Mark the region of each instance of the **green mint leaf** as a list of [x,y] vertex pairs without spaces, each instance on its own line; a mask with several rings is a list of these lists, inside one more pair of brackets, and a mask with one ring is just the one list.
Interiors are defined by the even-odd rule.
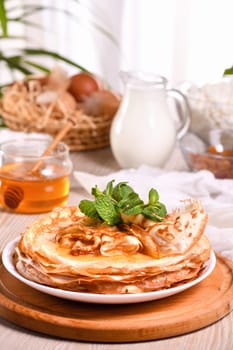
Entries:
[[86,215],[92,218],[98,218],[99,216],[97,210],[96,210],[94,202],[85,199],[80,201],[79,206],[80,210]]
[[126,182],[121,182],[114,187],[112,183],[116,180],[111,180],[107,185],[104,191],[102,191],[96,186],[92,188],[92,195],[96,198],[92,201],[86,200],[82,200],[79,205],[80,210],[86,215],[93,218],[98,218],[110,225],[116,225],[122,222],[121,215],[134,215],[141,214],[150,219],[156,221],[162,221],[167,214],[166,208],[164,204],[159,202],[159,195],[156,189],[152,188],[149,192],[148,204],[144,204],[143,200],[139,196]]
[[116,180],[111,180],[113,181],[110,181],[107,185],[106,189],[104,190],[104,194],[111,197],[113,192],[113,182]]
[[136,215],[142,213],[143,209],[143,205],[139,205],[135,206],[131,208],[124,210],[124,214],[127,215]]
[[164,204],[160,202],[158,202],[159,206],[158,210],[157,208],[158,214],[159,216],[164,218],[167,214],[167,210]]
[[103,195],[98,197],[97,197],[95,201],[95,206],[98,213],[102,220],[104,220],[106,223],[110,225],[114,225],[118,224],[122,221],[121,218],[120,213],[117,207],[111,198],[105,195]]
[[159,216],[163,216],[165,217],[167,213],[167,212],[166,208],[164,204],[160,202],[155,203],[157,204],[151,205],[149,205],[147,206],[153,208],[154,211],[158,213]]
[[162,221],[166,215],[167,211],[166,212],[166,207],[161,203],[157,202],[157,204],[155,205],[149,205],[145,206],[143,210],[142,209],[142,214],[146,216],[148,218],[155,221]]
[[126,182],[120,182],[119,184],[115,186],[112,193],[112,197],[118,202],[127,197],[131,193],[135,191],[129,186],[128,186]]
[[143,209],[142,214],[148,218],[149,219],[155,221],[162,221],[162,218],[159,216],[158,215],[156,211],[155,212],[154,208],[150,207],[147,207]]
[[149,204],[153,204],[152,205],[156,203],[159,199],[159,195],[157,191],[157,189],[156,191],[153,187],[149,192]]
[[97,186],[96,186],[92,188],[91,193],[95,198],[96,198],[103,195],[103,191],[102,193]]
[[143,205],[144,203],[140,198],[138,194],[134,192],[131,192],[126,198],[121,200],[118,204],[119,208],[121,208],[123,212],[124,211],[130,208],[132,208],[139,205]]

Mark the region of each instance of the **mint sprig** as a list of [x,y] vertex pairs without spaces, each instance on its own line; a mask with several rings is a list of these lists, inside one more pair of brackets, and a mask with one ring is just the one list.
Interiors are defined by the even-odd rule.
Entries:
[[125,182],[121,182],[114,186],[113,185],[114,179],[107,184],[105,191],[101,191],[97,186],[93,187],[91,192],[94,197],[93,201],[84,199],[80,201],[79,207],[82,212],[89,217],[99,219],[105,222],[109,225],[116,225],[124,222],[123,221],[122,216],[127,216],[141,214],[147,218],[154,221],[162,221],[167,213],[165,205],[159,201],[159,193],[153,188],[149,191],[148,202],[146,205],[135,191]]

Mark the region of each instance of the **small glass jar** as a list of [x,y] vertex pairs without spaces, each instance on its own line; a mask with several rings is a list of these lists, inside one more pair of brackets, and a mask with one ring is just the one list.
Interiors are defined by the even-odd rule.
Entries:
[[3,208],[18,213],[36,213],[47,212],[58,206],[61,206],[67,203],[70,186],[69,176],[72,170],[72,163],[70,159],[68,146],[61,141],[50,154],[45,157],[43,154],[51,142],[50,138],[23,138],[25,139],[6,141],[0,145],[0,160],[1,164],[0,171],[0,202]]

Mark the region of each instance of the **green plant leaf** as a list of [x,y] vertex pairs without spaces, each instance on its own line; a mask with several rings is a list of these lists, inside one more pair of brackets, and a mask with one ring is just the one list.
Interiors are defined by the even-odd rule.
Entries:
[[22,59],[24,64],[25,64],[37,69],[38,70],[43,72],[47,74],[50,73],[51,69],[50,69],[47,67],[46,67],[43,65],[27,60]]
[[117,200],[119,202],[124,199],[128,197],[130,193],[134,192],[134,190],[126,183],[128,182],[119,182],[114,188],[112,194],[113,198]]
[[88,200],[85,199],[80,201],[79,206],[80,210],[86,215],[92,218],[99,218],[99,216],[95,206],[95,203],[89,200]]
[[29,20],[23,20],[25,19],[20,20],[8,19],[8,23],[11,22],[17,22],[25,26],[26,27],[32,27],[37,29],[42,30],[44,31],[44,27],[42,25],[35,22],[33,22]]
[[127,215],[134,215],[141,214],[143,210],[143,205],[137,205],[137,206],[129,208],[129,209],[124,210],[124,214]]
[[100,189],[96,186],[94,187],[93,187],[91,192],[93,196],[97,198],[98,197],[103,195],[103,192],[99,190]]
[[148,205],[143,208],[142,213],[144,215],[148,218],[155,221],[162,221],[166,215],[167,213],[167,211],[165,205],[159,202],[158,201],[156,205]]
[[163,203],[159,202],[159,204],[158,215],[163,218],[167,215],[167,211],[166,207]]
[[128,196],[119,201],[118,204],[119,208],[124,212],[129,209],[139,205],[143,205],[144,203],[140,198],[138,194],[136,192],[132,192],[128,194]]
[[105,195],[104,195],[96,198],[95,202],[95,206],[98,213],[101,218],[109,225],[115,225],[120,223],[121,222],[121,218],[120,214],[111,198]]
[[104,194],[108,196],[112,196],[113,188],[113,184],[114,180],[113,180],[111,181],[107,184],[106,190],[105,188],[104,193]]
[[[106,30],[105,25],[107,16],[98,4],[94,7],[88,5],[87,1],[75,0],[68,0],[77,5],[77,11],[71,12],[66,9],[66,5],[64,3],[64,8],[57,7],[56,5],[38,5],[34,2],[25,4],[25,2],[19,3],[13,0],[0,0],[0,26],[2,33],[0,30],[0,40],[8,39],[21,40],[28,39],[22,35],[20,36],[9,34],[9,22],[15,22],[23,27],[26,31],[32,28],[51,33],[51,30],[47,29],[42,23],[37,23],[31,16],[40,11],[49,11],[54,13],[55,11],[62,14],[68,18],[73,20],[81,26],[97,30],[97,33],[103,35],[113,43],[120,51],[120,45],[110,31]],[[24,75],[34,74],[35,69],[46,73],[50,70],[39,62],[33,62],[29,56],[46,56],[66,63],[82,71],[89,72],[89,70],[76,62],[65,57],[56,52],[42,48],[33,47],[27,48],[17,49],[18,54],[22,56],[21,60],[13,58],[5,49],[0,60],[5,62],[5,64],[12,75],[12,80],[14,80],[14,71],[19,71]],[[84,10],[85,12],[85,16],[83,16]],[[34,38],[31,38],[33,43]]]
[[22,11],[21,15],[18,16],[14,18],[10,18],[15,21],[20,21],[24,18],[32,15],[38,12],[46,10],[50,10],[54,11],[54,10],[58,11],[59,9],[55,7],[51,6],[47,6],[29,5],[25,5],[23,4],[19,6]]
[[17,70],[26,75],[32,74],[33,72],[27,68],[25,67],[19,62],[18,57],[18,56],[7,57],[0,53],[0,61],[4,61],[8,66],[10,69],[14,69]]
[[[116,225],[120,223],[124,222],[124,215],[128,216],[131,215],[143,214],[146,217],[154,221],[162,221],[166,215],[167,212],[164,204],[158,201],[159,197],[158,193],[155,189],[151,189],[149,195],[150,200],[151,198],[151,203],[145,204],[136,192],[125,182],[121,182],[114,187],[113,186],[114,179],[107,184],[105,191],[100,191],[97,185],[92,188],[91,192],[95,199],[95,200],[91,202],[93,206],[97,210],[99,217],[109,225]],[[86,214],[86,208],[84,207],[84,212]],[[87,205],[91,205],[89,201]],[[82,212],[82,205],[80,208]]]
[[149,192],[149,204],[155,204],[159,199],[159,195],[157,191],[157,189],[156,191],[153,187]]
[[[118,41],[112,33],[105,29],[103,25],[98,23],[97,23],[96,19],[90,18],[89,16],[88,20],[83,21],[81,16],[76,16],[72,13],[65,9],[59,8],[55,6],[51,6],[45,5],[47,6],[29,5],[24,5],[22,6],[16,6],[11,10],[23,10],[23,11],[20,15],[16,17],[12,17],[8,18],[8,21],[20,22],[25,24],[29,24],[29,22],[25,22],[25,18],[34,14],[37,12],[46,10],[49,11],[54,11],[63,13],[68,17],[72,18],[75,22],[83,22],[84,27],[85,26],[90,26],[95,29],[100,33],[110,40],[119,50],[120,46]],[[92,12],[92,8],[86,5],[88,4],[84,3],[83,3],[79,1],[73,1],[77,3],[77,5],[86,9],[87,9],[90,15],[94,15]],[[36,26],[35,25],[35,23],[31,22],[30,21],[30,25]]]
[[233,73],[233,65],[232,67],[225,69],[223,75],[232,75]]
[[53,51],[46,50],[42,48],[41,49],[35,48],[26,48],[22,50],[25,55],[40,56],[48,56],[53,58],[67,63],[83,71],[87,72],[89,71],[82,66],[67,58]]
[[2,35],[5,37],[9,36],[8,35],[8,30],[7,15],[5,6],[4,1],[5,0],[0,0],[0,22],[2,30]]
[[10,35],[6,36],[0,35],[0,39],[11,40],[26,40],[26,37],[24,36]]

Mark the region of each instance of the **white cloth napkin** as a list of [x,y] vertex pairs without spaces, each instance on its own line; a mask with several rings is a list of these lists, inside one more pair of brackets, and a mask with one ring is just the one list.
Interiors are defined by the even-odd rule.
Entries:
[[157,189],[159,193],[161,201],[166,204],[168,211],[181,205],[180,201],[191,197],[200,199],[209,217],[206,232],[214,250],[233,260],[233,180],[227,180],[217,179],[208,171],[200,171],[195,173],[176,171],[165,171],[160,169],[147,166],[142,166],[136,170],[127,169],[123,170],[103,176],[98,176],[83,172],[74,171],[74,176],[81,186],[89,193],[96,184],[100,189],[104,189],[110,180],[115,179],[116,184],[121,181],[127,181],[129,185],[133,187],[136,192],[146,201],[148,192],[152,187]]
[[18,140],[24,138],[47,138],[51,138],[51,136],[47,134],[43,133],[32,132],[28,133],[19,131],[14,131],[7,128],[0,128],[0,144],[6,141],[13,140]]

